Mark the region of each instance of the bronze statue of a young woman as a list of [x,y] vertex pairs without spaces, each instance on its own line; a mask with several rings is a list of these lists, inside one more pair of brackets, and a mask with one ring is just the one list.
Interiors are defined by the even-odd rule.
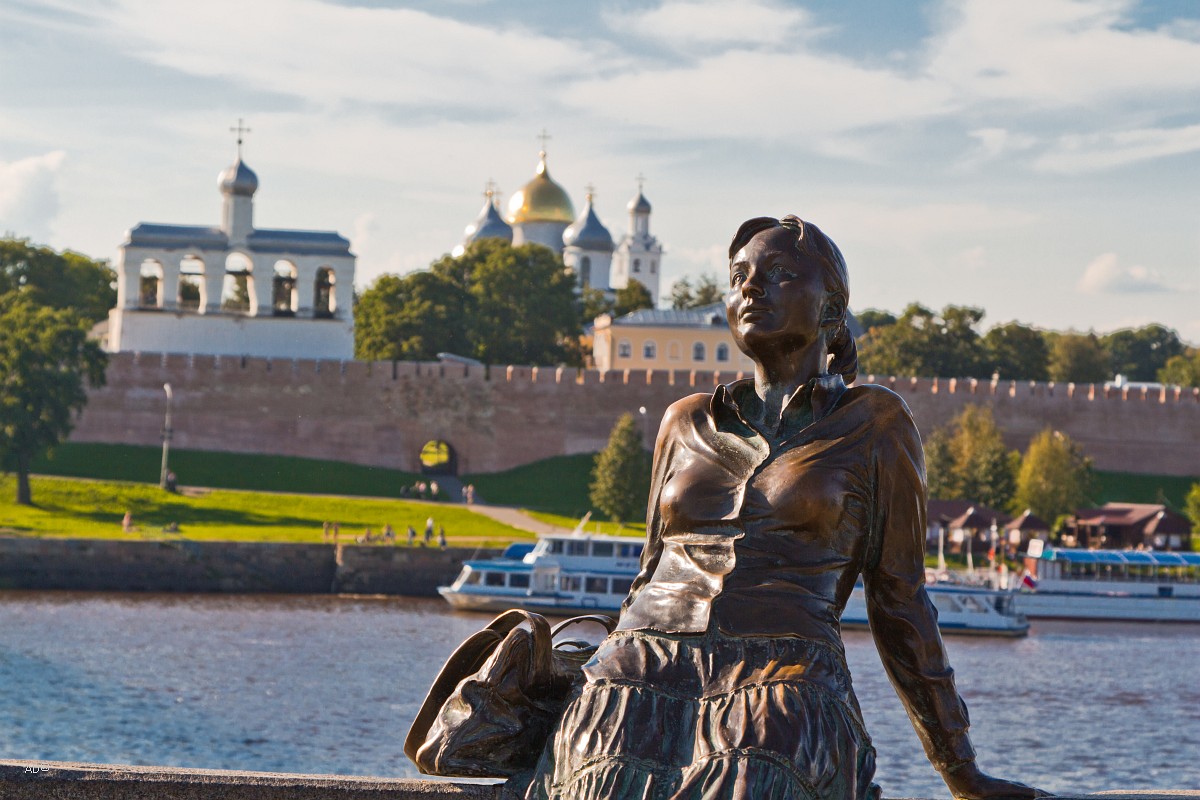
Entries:
[[925,475],[921,441],[906,405],[895,393],[876,385],[845,387],[857,374],[857,352],[845,323],[848,296],[847,269],[839,249],[815,226],[790,216],[752,219],[741,226],[730,248],[730,290],[725,302],[735,343],[756,363],[755,377],[682,399],[667,411],[657,438],[644,559],[615,631],[600,645],[543,754],[525,797],[773,800],[877,798],[875,759],[846,666],[838,618],[860,574],[864,581],[871,625],[883,663],[933,764],[958,798],[1029,798],[1041,794],[1026,785],[989,777],[976,766],[965,706],[958,694],[924,585]]

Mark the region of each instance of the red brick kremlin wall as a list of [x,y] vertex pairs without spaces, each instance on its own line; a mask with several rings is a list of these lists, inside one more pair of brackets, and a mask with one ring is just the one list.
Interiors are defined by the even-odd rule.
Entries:
[[[447,441],[455,450],[460,473],[495,472],[555,455],[601,450],[618,415],[646,407],[645,430],[649,439],[668,404],[681,397],[739,377],[737,373],[674,371],[599,372],[592,370],[516,367],[486,369],[453,364],[319,361],[123,353],[111,355],[107,387],[93,392],[71,441],[159,445],[165,403],[164,382],[173,387],[173,447],[289,455],[338,460],[417,471],[419,449],[432,438]],[[961,380],[899,379],[865,376],[861,380],[885,384],[904,396],[925,436],[970,403],[991,404],[1008,446],[1023,450],[1036,432],[1051,425],[1077,440],[1099,469],[1157,474],[1200,475],[1200,391],[1106,391],[1103,386]]]

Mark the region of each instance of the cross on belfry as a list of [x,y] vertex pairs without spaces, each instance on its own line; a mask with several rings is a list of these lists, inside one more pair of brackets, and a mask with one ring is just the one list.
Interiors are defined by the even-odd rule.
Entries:
[[639,193],[641,193],[643,189],[645,178],[643,174],[639,172],[636,178]]
[[238,158],[241,159],[243,140],[243,134],[251,132],[251,129],[243,125],[243,119],[239,117],[237,127],[232,127],[228,130],[237,134],[237,138]]
[[541,142],[541,149],[543,156],[546,152],[546,142],[552,138],[548,133],[544,127],[541,133],[537,137]]
[[590,200],[593,198],[595,191],[595,187],[591,182],[585,186],[586,197]]
[[498,188],[495,181],[490,177],[485,184],[485,188],[484,197],[490,198],[497,194]]

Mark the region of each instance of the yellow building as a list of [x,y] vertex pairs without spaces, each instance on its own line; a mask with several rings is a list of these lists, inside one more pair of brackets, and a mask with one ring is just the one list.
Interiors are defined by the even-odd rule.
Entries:
[[644,369],[679,369],[751,371],[754,363],[737,349],[729,330],[723,302],[687,310],[663,309],[644,309],[616,318],[606,314],[596,318],[593,330],[593,356],[596,369],[603,370]]
[[[602,370],[646,369],[738,371],[753,374],[753,362],[736,347],[728,326],[724,303],[718,303],[687,310],[665,309],[642,309],[617,318],[605,314],[595,319],[592,334],[592,350],[595,369]],[[853,315],[847,312],[847,321],[851,334],[857,338],[862,335],[861,327]]]

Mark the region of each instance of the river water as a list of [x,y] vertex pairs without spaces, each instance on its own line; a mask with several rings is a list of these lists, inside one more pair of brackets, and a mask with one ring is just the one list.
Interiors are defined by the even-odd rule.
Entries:
[[[450,612],[440,600],[314,596],[261,596],[0,592],[0,757],[246,770],[411,777],[417,774],[402,752],[404,734],[437,669],[456,644],[487,622],[488,616]],[[973,738],[984,769],[1063,793],[1132,788],[1200,789],[1200,626],[1038,622],[1028,639],[947,638],[960,689],[971,710]],[[868,632],[847,632],[846,645],[856,689],[879,755],[877,778],[888,797],[947,797],[947,791],[926,760],[880,664]]]

